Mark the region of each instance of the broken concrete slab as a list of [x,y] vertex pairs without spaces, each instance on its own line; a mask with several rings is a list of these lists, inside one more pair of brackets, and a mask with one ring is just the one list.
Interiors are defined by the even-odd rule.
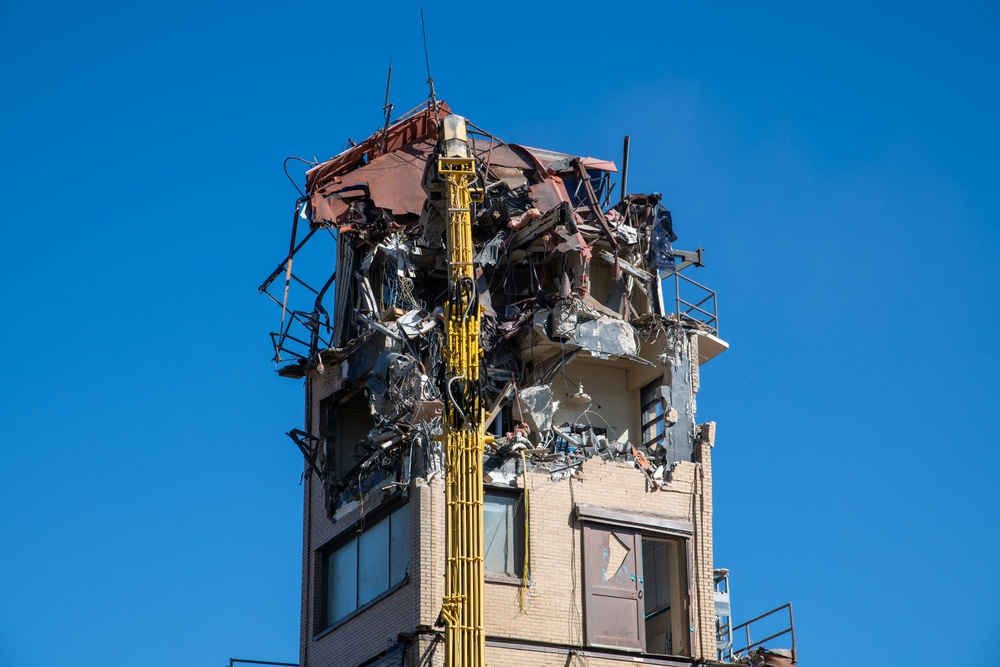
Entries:
[[601,317],[593,320],[586,320],[579,322],[576,328],[575,341],[580,347],[590,352],[593,356],[603,359],[614,357],[629,357],[636,356],[639,350],[635,332],[631,325],[626,322],[608,317]]

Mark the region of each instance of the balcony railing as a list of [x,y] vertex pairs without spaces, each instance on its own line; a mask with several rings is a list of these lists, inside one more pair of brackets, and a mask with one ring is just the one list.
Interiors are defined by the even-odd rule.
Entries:
[[[791,642],[791,664],[796,664],[797,658],[792,605],[790,602],[758,616],[732,628],[732,635],[727,639],[732,642],[728,651],[727,661],[733,662],[741,656],[755,648],[762,647],[780,637],[790,634]],[[770,618],[787,610],[787,627],[758,640],[752,638],[751,631],[753,624],[769,619],[771,624],[782,621],[778,618]],[[741,632],[745,634],[745,646],[735,648],[735,639]],[[719,637],[720,640],[728,638]]]
[[719,330],[716,292],[705,286],[685,276],[679,271],[674,271],[671,275],[666,277],[663,281],[665,285],[673,281],[675,301],[675,309],[674,313],[679,323],[699,323],[708,329],[714,335],[718,335]]

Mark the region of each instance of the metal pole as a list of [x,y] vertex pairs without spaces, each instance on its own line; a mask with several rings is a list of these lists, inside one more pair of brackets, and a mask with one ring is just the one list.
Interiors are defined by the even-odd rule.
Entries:
[[620,199],[624,200],[626,196],[627,188],[628,161],[629,157],[630,135],[626,135],[624,138],[623,157],[622,164],[622,177],[620,189],[621,195]]
[[677,323],[680,324],[681,320],[681,310],[680,302],[681,304],[680,289],[680,277],[679,273],[675,271],[674,273],[675,291],[675,303],[677,319]]
[[794,627],[794,618],[791,601],[788,604],[790,626],[792,641],[792,663],[793,665],[797,664],[797,651]]

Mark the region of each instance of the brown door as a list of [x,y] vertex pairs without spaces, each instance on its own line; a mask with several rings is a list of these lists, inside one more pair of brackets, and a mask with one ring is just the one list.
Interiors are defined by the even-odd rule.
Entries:
[[645,650],[644,606],[642,595],[642,580],[641,537],[639,533],[628,528],[605,526],[598,524],[585,524],[583,532],[585,615],[587,645],[611,647],[640,651]]

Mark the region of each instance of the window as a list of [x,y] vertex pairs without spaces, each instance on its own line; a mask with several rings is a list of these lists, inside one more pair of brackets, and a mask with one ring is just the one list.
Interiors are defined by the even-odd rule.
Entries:
[[333,549],[325,552],[323,558],[322,628],[329,627],[403,582],[406,577],[409,563],[410,535],[409,506],[403,506],[381,520],[366,527],[364,531]]
[[689,539],[694,527],[689,523],[637,512],[577,504],[577,516],[583,520],[583,544],[586,642],[590,645],[669,655],[690,655],[692,629],[689,620]]
[[686,540],[644,536],[642,538],[642,556],[644,567],[644,623],[646,652],[673,655],[689,655],[687,639],[690,632],[687,619],[686,552]]
[[325,443],[325,470],[333,479],[343,479],[357,464],[359,460],[356,454],[357,445],[366,439],[368,433],[374,426],[374,421],[364,394],[359,392],[345,401],[340,401],[331,396],[320,403],[320,434]]
[[669,387],[664,386],[661,378],[642,388],[640,394],[642,429],[642,444],[646,447],[664,446],[660,443],[665,437],[666,426],[664,408],[665,401],[669,393]]
[[484,570],[489,574],[522,578],[525,573],[525,515],[523,499],[523,493],[515,489],[503,490],[486,488],[484,502]]

